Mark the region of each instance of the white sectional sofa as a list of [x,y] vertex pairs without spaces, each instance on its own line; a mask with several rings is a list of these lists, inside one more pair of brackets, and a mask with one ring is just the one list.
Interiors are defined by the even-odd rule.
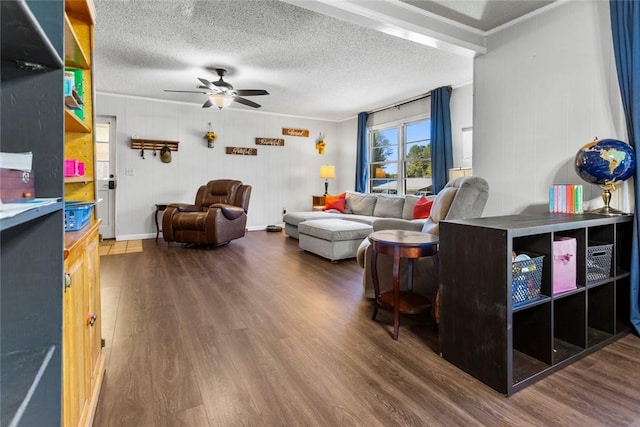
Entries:
[[415,223],[419,229],[426,219],[413,219],[414,206],[421,196],[401,196],[382,194],[350,192],[346,192],[344,214],[337,210],[321,211],[292,212],[284,215],[285,231],[288,236],[299,240],[300,248],[334,261],[341,259],[354,258],[361,242],[372,230],[372,224],[376,219],[387,218],[404,219]]

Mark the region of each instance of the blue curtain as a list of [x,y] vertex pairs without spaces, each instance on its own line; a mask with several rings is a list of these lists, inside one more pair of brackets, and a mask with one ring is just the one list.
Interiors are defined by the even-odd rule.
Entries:
[[[625,0],[610,0],[610,11],[612,32],[618,79],[627,127],[629,143],[633,146],[636,154],[636,161],[640,160],[640,106],[640,2]],[[631,322],[637,331],[640,335],[640,295],[639,286],[640,272],[639,257],[640,231],[638,211],[640,204],[640,174],[636,165],[635,175],[635,211],[632,240],[631,265],[630,271],[631,291]]]
[[357,149],[356,168],[355,187],[355,191],[360,192],[367,192],[367,182],[368,174],[367,165],[368,161],[367,132],[367,122],[369,114],[365,112],[358,113],[357,132]]
[[432,167],[432,193],[437,194],[446,184],[448,180],[448,170],[453,166],[452,139],[450,113],[450,106],[451,86],[437,88],[431,91],[431,145]]

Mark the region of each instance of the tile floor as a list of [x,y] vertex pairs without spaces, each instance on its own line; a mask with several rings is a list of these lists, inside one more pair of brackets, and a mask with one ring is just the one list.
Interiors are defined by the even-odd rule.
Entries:
[[100,244],[99,252],[100,256],[107,255],[122,254],[129,253],[142,252],[142,241],[140,240],[119,241],[113,240],[103,240]]

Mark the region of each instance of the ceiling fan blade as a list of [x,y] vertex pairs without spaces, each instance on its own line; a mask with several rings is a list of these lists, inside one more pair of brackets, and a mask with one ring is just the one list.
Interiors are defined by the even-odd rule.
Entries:
[[213,89],[212,84],[211,82],[207,80],[202,78],[198,78],[198,79],[206,88]]
[[208,108],[212,106],[213,105],[210,99],[206,99],[208,100],[202,105],[202,108]]
[[175,90],[163,90],[166,92],[183,93],[193,93],[206,94],[209,92],[197,91],[193,91]]
[[262,106],[261,105],[247,99],[243,98],[239,96],[234,97],[234,101],[251,107],[255,108],[259,108]]
[[246,90],[237,90],[239,96],[252,96],[265,95],[269,95],[268,91],[264,90],[248,89],[244,89]]

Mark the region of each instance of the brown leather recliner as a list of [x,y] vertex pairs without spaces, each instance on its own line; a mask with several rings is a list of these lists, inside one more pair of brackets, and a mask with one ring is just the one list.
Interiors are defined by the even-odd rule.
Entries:
[[162,228],[164,240],[168,242],[177,242],[201,245],[222,245],[245,235],[247,218],[247,213],[252,186],[243,185],[241,181],[224,179],[210,181],[198,189],[193,205],[177,203],[169,204],[163,214],[162,221]]

